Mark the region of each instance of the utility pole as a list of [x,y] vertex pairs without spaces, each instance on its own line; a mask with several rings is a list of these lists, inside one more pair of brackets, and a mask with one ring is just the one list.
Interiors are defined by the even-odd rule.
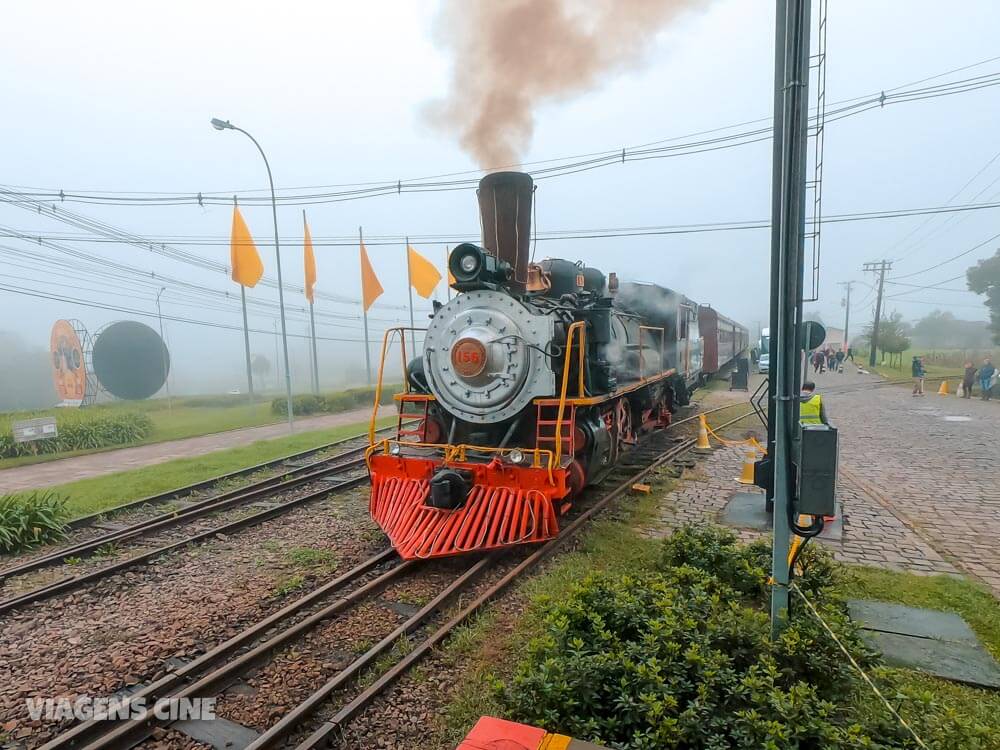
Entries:
[[800,363],[805,212],[810,26],[810,0],[776,0],[773,165],[772,179],[771,338],[774,343],[769,391],[769,457],[773,471],[773,526],[771,622],[772,636],[776,638],[788,623],[790,572],[788,562],[795,494],[793,458],[799,427],[798,397],[801,375]]
[[157,313],[159,321],[159,331],[163,349],[164,384],[168,400],[168,410],[172,410],[172,401],[169,383],[169,369],[168,356],[164,334],[162,313],[160,301],[161,295],[166,291],[166,287],[162,287],[156,295],[156,301]]
[[865,263],[862,270],[866,271],[879,272],[879,277],[877,293],[876,307],[871,340],[871,349],[869,357],[869,366],[874,368],[875,364],[882,307],[883,291],[885,272],[892,269],[892,262],[884,259],[880,261]]
[[849,347],[849,319],[851,303],[850,302],[851,289],[854,281],[849,281],[845,282],[839,282],[839,285],[846,287],[845,315],[843,352],[846,352]]

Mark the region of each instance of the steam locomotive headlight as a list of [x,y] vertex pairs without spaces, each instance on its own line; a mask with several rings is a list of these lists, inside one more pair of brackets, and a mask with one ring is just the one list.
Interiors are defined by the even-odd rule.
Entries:
[[520,449],[516,449],[511,450],[507,455],[509,461],[514,464],[523,464],[525,461],[525,455]]
[[461,269],[470,275],[474,273],[479,263],[478,259],[475,255],[469,254],[461,258],[460,263]]

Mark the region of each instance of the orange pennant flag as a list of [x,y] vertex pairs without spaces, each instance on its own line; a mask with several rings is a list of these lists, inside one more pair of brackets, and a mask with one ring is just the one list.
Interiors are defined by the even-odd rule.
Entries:
[[457,282],[450,270],[449,264],[450,256],[450,249],[446,247],[446,261],[445,266],[447,270],[447,282],[449,287],[451,287]]
[[250,232],[238,208],[234,205],[231,236],[231,276],[232,280],[246,287],[254,287],[263,275],[263,266]]
[[311,234],[303,211],[304,231],[304,256],[305,278],[305,296],[311,305],[314,301],[314,289],[316,282],[316,267]]
[[432,263],[413,248],[407,245],[410,283],[420,296],[429,298],[442,277],[440,273]]
[[361,273],[363,302],[364,310],[367,311],[375,301],[384,291],[371,265],[364,243],[360,242],[360,253]]

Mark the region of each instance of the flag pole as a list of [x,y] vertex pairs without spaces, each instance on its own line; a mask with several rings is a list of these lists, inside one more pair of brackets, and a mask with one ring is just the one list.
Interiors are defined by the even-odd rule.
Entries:
[[254,398],[253,381],[252,377],[250,348],[248,328],[248,324],[245,289],[245,285],[240,284],[245,348],[245,360],[248,389],[248,396],[250,401],[253,402]]
[[[365,358],[367,378],[367,384],[372,385],[372,374],[370,356],[369,333],[368,325],[366,300],[364,298],[364,277],[362,268],[362,302],[364,329],[364,336]],[[363,236],[362,227],[359,225],[359,246],[363,248]]]
[[314,312],[314,303],[310,302],[309,306],[310,316],[313,373],[314,375],[314,391],[317,395],[320,390],[316,336]]
[[405,248],[407,264],[408,287],[409,301],[409,308],[411,328],[411,345],[414,356],[416,352],[415,339],[415,324],[414,319],[412,274],[411,269],[409,245],[408,236],[405,239]]
[[[309,296],[310,327],[311,335],[313,392],[318,395],[320,389],[319,382],[318,360],[316,338],[313,295],[311,288]],[[303,212],[304,231],[307,226],[305,209]]]

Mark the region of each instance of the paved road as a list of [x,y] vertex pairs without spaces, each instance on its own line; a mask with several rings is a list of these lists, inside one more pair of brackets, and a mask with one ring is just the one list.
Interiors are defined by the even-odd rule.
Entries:
[[[962,570],[987,583],[1000,596],[1000,403],[936,395],[936,382],[924,397],[913,397],[908,388],[889,386],[848,393],[827,395],[829,417],[840,429],[841,465],[849,479],[871,486],[870,493],[930,546]],[[861,383],[874,378],[854,372],[820,374],[815,379],[820,390],[842,383]]]
[[[842,505],[842,534],[824,541],[841,561],[922,573],[965,573],[987,584],[1000,598],[1000,403],[936,395],[937,381],[924,397],[912,397],[909,387],[888,385],[849,366],[844,374],[828,373],[813,376],[826,401],[830,419],[840,429],[840,478],[837,495]],[[657,520],[647,531],[657,537],[684,523],[718,519],[734,492],[751,489],[734,484],[744,456],[740,448],[715,448],[689,477],[664,498]],[[706,406],[728,401],[732,394],[723,391],[706,398]],[[760,531],[740,530],[746,540],[760,535]],[[857,386],[850,392],[836,393],[838,386]]]
[[[0,471],[0,493],[35,489],[156,464],[179,458],[193,457],[216,451],[234,448],[262,440],[284,437],[289,434],[287,423],[234,430],[196,437],[61,459],[39,464],[17,467]],[[362,408],[340,413],[296,420],[296,433],[305,432],[367,422],[371,412],[371,408]]]

